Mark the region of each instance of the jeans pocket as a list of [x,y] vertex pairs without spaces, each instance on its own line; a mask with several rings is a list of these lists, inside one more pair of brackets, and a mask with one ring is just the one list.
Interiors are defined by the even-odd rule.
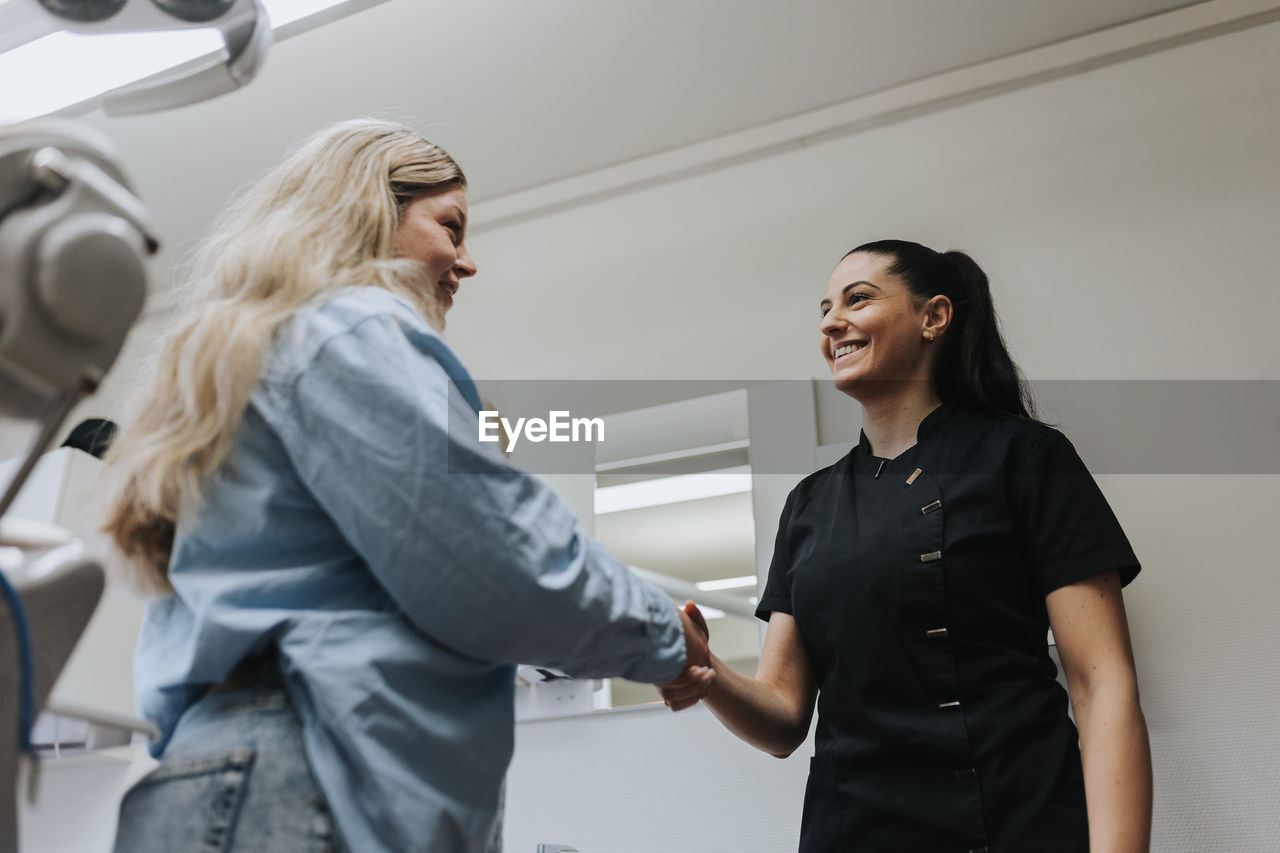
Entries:
[[226,853],[231,850],[239,812],[256,754],[254,750],[241,748],[214,755],[177,757],[165,761],[128,791],[122,803],[114,853],[171,853],[178,851],[197,853]]

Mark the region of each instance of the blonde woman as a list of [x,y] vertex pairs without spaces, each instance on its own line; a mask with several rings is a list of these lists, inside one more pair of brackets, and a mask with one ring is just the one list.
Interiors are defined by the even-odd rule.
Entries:
[[698,683],[708,677],[705,643],[686,615],[587,538],[558,496],[476,440],[477,395],[467,372],[439,333],[462,281],[477,272],[466,246],[466,181],[445,151],[399,125],[357,120],[332,127],[308,140],[228,211],[194,264],[186,312],[171,332],[106,463],[111,487],[106,525],[136,584],[152,593],[134,665],[139,708],[159,726],[161,766],[126,795],[115,848],[122,853],[207,849],[293,851],[498,851],[504,774],[512,752],[514,661],[539,663],[584,676],[622,675],[640,681]]

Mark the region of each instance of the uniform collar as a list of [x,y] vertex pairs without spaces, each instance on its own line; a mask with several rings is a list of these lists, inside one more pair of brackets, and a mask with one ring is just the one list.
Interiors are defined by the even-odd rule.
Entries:
[[951,418],[957,408],[953,405],[942,403],[922,420],[917,429],[917,442],[922,441],[930,436],[942,424]]
[[[917,444],[929,437],[942,424],[949,420],[956,410],[956,406],[942,403],[925,417],[917,427]],[[864,431],[860,431],[859,446],[868,457],[872,455],[870,445]]]

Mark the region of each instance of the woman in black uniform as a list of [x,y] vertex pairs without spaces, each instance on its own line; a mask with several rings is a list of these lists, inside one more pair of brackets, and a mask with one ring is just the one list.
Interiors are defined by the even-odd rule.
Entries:
[[[804,479],[790,494],[781,517],[769,579],[756,614],[769,623],[756,678],[734,673],[714,657],[701,682],[664,693],[674,709],[702,698],[732,732],[762,750],[784,758],[806,739],[816,696],[819,717],[801,828],[800,851],[1146,851],[1149,845],[1152,769],[1121,592],[1140,567],[1112,511],[1066,437],[1032,418],[1028,392],[1000,337],[986,277],[970,257],[899,240],[860,245],[837,265],[822,303],[821,348],[839,388],[862,404],[861,441],[843,460]],[[1070,719],[1045,639],[1052,625],[1079,731]]]

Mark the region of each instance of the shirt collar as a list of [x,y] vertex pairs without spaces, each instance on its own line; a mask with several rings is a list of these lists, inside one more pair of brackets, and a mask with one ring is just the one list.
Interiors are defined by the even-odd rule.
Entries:
[[[943,402],[925,417],[917,427],[917,444],[930,436],[937,428],[954,414],[956,407]],[[859,446],[864,454],[872,456],[869,441],[864,431],[860,431]]]
[[917,429],[917,443],[927,438],[942,424],[949,420],[955,411],[955,406],[942,403],[922,420]]

